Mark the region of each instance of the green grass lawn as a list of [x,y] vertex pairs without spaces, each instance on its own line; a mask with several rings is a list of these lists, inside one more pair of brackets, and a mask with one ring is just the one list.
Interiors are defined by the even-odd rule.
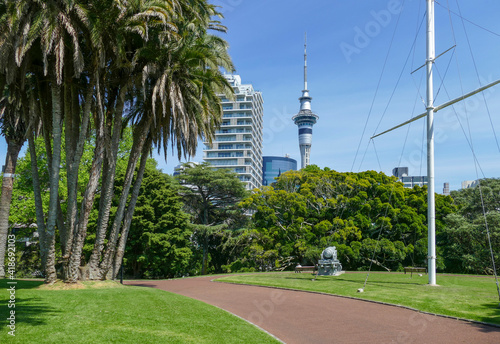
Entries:
[[8,335],[7,319],[10,315],[7,301],[9,297],[7,280],[0,280],[0,343],[170,343],[278,343],[275,339],[248,323],[224,311],[196,300],[157,289],[126,286],[114,283],[89,283],[78,289],[68,289],[63,287],[54,289],[47,288],[37,281],[17,281],[15,299],[16,325],[15,337]]
[[287,288],[320,292],[383,302],[405,306],[428,312],[496,324],[500,324],[500,315],[499,300],[494,279],[490,277],[484,277],[441,275],[436,276],[439,286],[428,286],[428,275],[419,276],[415,273],[411,279],[410,274],[396,273],[379,273],[371,272],[364,293],[357,293],[358,289],[363,287],[366,273],[347,273],[337,277],[325,276],[320,276],[313,282],[311,273],[276,273],[245,275],[236,275],[217,279],[218,281],[280,287]]

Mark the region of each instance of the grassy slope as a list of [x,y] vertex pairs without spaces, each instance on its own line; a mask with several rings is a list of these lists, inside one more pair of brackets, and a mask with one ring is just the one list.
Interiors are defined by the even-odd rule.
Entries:
[[9,310],[7,304],[8,293],[6,280],[0,280],[0,343],[8,342],[17,343],[237,343],[277,343],[274,339],[246,322],[226,312],[198,301],[182,296],[155,289],[116,285],[101,288],[89,287],[84,289],[52,290],[40,286],[42,282],[28,281],[18,281],[16,295],[16,337],[8,336],[7,318]]
[[348,273],[337,277],[319,276],[316,281],[312,281],[312,276],[308,273],[297,274],[293,273],[285,274],[264,274],[232,276],[218,279],[218,281],[263,285],[321,292],[378,301],[405,306],[428,312],[496,324],[500,324],[500,314],[499,301],[494,278],[484,277],[437,275],[438,288],[427,285],[428,281],[426,274],[420,277],[414,273],[411,279],[409,274],[395,273],[377,273],[371,272],[369,277],[367,285],[363,293],[357,293],[358,288],[362,288],[367,273]]

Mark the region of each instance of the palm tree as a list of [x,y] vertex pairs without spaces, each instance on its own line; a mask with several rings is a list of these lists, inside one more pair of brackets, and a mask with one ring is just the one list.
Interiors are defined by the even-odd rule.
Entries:
[[[108,80],[114,81],[107,84],[108,93],[116,97],[115,107],[108,106],[107,112],[110,116],[106,119],[107,123],[105,137],[105,155],[99,211],[94,248],[88,263],[88,278],[93,279],[100,278],[99,266],[107,234],[110,217],[111,204],[113,197],[114,182],[118,148],[126,99],[135,83],[141,80],[141,67],[136,55],[144,45],[153,43],[148,43],[154,36],[151,32],[160,32],[167,37],[171,37],[171,32],[176,30],[175,26],[172,21],[173,17],[177,16],[176,12],[179,8],[178,1],[134,1],[120,8],[120,15],[112,20],[113,24],[102,25],[103,31],[109,32],[110,25],[114,28],[112,40],[115,45],[110,49],[118,54],[114,57],[116,61],[112,68],[107,69]],[[141,149],[138,145],[130,154],[129,164],[131,164],[129,170],[133,172]],[[129,172],[126,183],[125,193],[128,193],[132,177]],[[145,132],[136,136],[136,145],[141,143]],[[123,208],[119,210],[117,217],[122,217]],[[139,126],[135,127],[140,130]]]
[[[207,34],[209,20],[200,20],[200,13],[195,11],[193,16],[185,18],[177,24],[178,30],[176,39],[159,46],[147,44],[138,55],[146,61],[143,71],[142,83],[140,88],[143,94],[142,101],[136,101],[132,114],[135,118],[139,118],[144,130],[148,125],[153,145],[166,153],[169,144],[176,147],[178,156],[195,155],[198,138],[205,137],[210,140],[222,119],[222,108],[218,94],[232,94],[232,89],[220,71],[221,67],[231,72],[234,68],[227,52],[227,43],[221,38]],[[130,222],[121,223],[128,194],[123,192],[101,266],[101,277],[115,278],[122,259]],[[126,212],[128,216],[132,216],[137,195],[133,195]],[[211,16],[216,14],[214,7],[202,2],[205,6],[205,16]],[[127,174],[131,183],[134,170],[129,162]],[[117,250],[116,244],[119,232],[121,240]],[[136,158],[140,156],[136,150]],[[148,137],[142,134],[138,137]]]
[[7,151],[5,165],[2,182],[0,202],[0,277],[5,277],[4,261],[5,257],[9,222],[10,205],[12,197],[14,177],[18,156],[23,144],[26,140],[26,135],[27,107],[22,105],[24,99],[18,99],[21,95],[17,93],[17,97],[10,92],[14,87],[6,87],[3,95],[0,99],[0,111],[1,131],[7,142]]
[[[89,277],[104,276],[121,261],[144,167],[138,162],[148,156],[152,146],[165,149],[176,146],[178,155],[194,155],[198,137],[210,139],[221,120],[222,110],[218,94],[232,92],[231,88],[220,72],[220,67],[232,72],[233,67],[224,40],[206,33],[211,29],[224,30],[217,21],[211,20],[219,14],[206,0],[100,0],[43,0],[22,1],[6,0],[0,4],[0,39],[0,85],[17,85],[16,75],[29,75],[33,77],[34,92],[49,162],[50,203],[46,221],[41,220],[41,203],[37,207],[37,219],[46,239],[42,256],[46,257],[46,282],[51,283],[56,280],[55,261],[55,230],[59,229],[65,281],[73,282],[78,279],[90,213],[97,192],[101,191],[95,246],[89,262]],[[110,224],[110,214],[118,147],[124,119],[133,126],[134,142],[129,158],[124,187],[116,214]],[[89,181],[80,202],[78,198],[78,177],[84,145],[91,131],[95,134],[95,147]],[[62,147],[66,152],[67,195],[60,195],[59,189]],[[34,154],[34,129],[29,131],[30,152]],[[60,205],[62,198],[66,201],[67,212],[64,219]],[[35,177],[38,167],[34,165],[32,171]],[[109,241],[103,253],[106,237]],[[139,170],[134,178],[138,163]]]
[[28,71],[31,62],[29,58],[22,60],[16,59],[17,55],[13,43],[17,41],[15,26],[16,22],[8,16],[8,3],[3,1],[0,5],[0,57],[0,118],[1,134],[5,137],[7,144],[7,150],[5,168],[3,172],[2,187],[0,202],[0,278],[5,276],[4,262],[9,223],[10,206],[12,197],[14,177],[19,153],[30,131],[38,120],[36,113],[36,104],[34,97],[33,77]]
[[[11,75],[15,73],[15,69],[7,65],[8,61],[5,57],[13,53],[15,62],[22,75],[30,71],[40,80],[47,77],[51,95],[50,99],[40,99],[43,108],[51,107],[49,116],[48,111],[44,111],[45,115],[42,119],[47,148],[53,148],[47,152],[50,157],[50,201],[46,229],[46,242],[48,249],[46,267],[46,279],[48,283],[56,280],[55,261],[55,230],[57,221],[60,216],[59,189],[59,176],[61,160],[62,132],[62,122],[65,110],[64,103],[65,90],[63,87],[65,71],[65,63],[70,63],[72,72],[77,76],[83,71],[83,56],[81,52],[78,34],[79,30],[75,28],[74,21],[71,17],[79,17],[84,11],[73,1],[35,1],[5,1],[6,11],[2,18],[8,25],[2,26],[3,30],[0,34],[0,50],[5,47],[8,53],[2,56],[2,67],[6,71],[7,83],[13,82]],[[30,65],[22,62],[34,55],[38,56],[43,68],[43,74],[37,71]],[[60,233],[65,234],[63,222],[59,221]],[[25,69],[20,68],[24,65]]]

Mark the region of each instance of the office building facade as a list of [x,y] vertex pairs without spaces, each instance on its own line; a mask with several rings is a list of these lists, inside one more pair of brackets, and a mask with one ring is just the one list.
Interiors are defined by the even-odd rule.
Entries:
[[251,84],[242,84],[240,75],[225,75],[234,90],[234,99],[230,100],[221,95],[223,110],[223,120],[220,128],[216,131],[215,138],[211,145],[206,141],[203,160],[218,168],[230,169],[238,174],[240,180],[246,183],[246,188],[250,190],[262,187],[262,161],[263,139],[263,101],[262,94],[254,89]]
[[427,176],[409,176],[409,171],[408,167],[397,167],[392,170],[393,176],[397,177],[399,181],[403,183],[405,188],[413,188],[414,186],[418,186],[423,187],[424,185],[428,185],[428,180]]
[[276,181],[276,178],[280,176],[282,172],[283,173],[290,170],[297,170],[297,161],[287,156],[283,157],[277,156],[263,156],[263,163],[262,186],[269,186]]

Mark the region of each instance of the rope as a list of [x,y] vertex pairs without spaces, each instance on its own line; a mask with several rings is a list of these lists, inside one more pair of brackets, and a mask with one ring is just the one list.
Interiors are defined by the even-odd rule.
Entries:
[[[396,83],[387,103],[382,115],[374,131],[373,136],[376,133],[384,117],[388,110],[390,104],[398,86],[410,58],[411,52],[416,50],[415,49],[417,38],[425,18],[425,13],[417,28],[414,40],[411,47],[405,62],[402,68]],[[369,146],[369,141],[368,143],[358,168],[360,170],[365,157]],[[374,97],[370,110],[370,114],[371,113],[375,99]],[[417,88],[420,94],[420,87]],[[362,139],[364,135],[364,130],[363,132]],[[366,127],[367,121],[364,126]],[[376,93],[377,95],[378,88]],[[353,166],[354,168],[354,161]],[[380,79],[379,82],[380,85]],[[359,145],[358,148],[359,151]],[[392,46],[392,41],[391,44]],[[385,69],[385,64],[384,67]]]
[[[377,97],[381,82],[387,65],[388,59],[390,55],[396,32],[399,26],[400,14],[397,18],[396,24],[387,53],[385,58],[383,67],[377,84],[376,89],[367,117],[359,143],[356,152],[351,169],[351,172],[353,172],[354,168],[359,152],[367,127],[370,118],[372,113],[375,101]],[[405,2],[404,0],[402,6],[404,9]],[[368,142],[367,149],[369,145]]]
[[[467,32],[464,21],[464,18],[460,15],[461,20],[462,18],[462,25],[467,41],[471,57],[473,62],[474,68],[479,85],[481,86],[481,82],[476,62],[472,49],[468,33]],[[493,123],[490,112],[489,107],[486,101],[486,98],[483,92],[481,92],[482,98],[483,96],[483,101],[486,107],[487,112],[490,123],[495,139],[496,144],[499,152],[500,152],[500,146],[499,142]],[[461,15],[460,5],[459,7],[458,2],[457,0],[457,4],[459,11]]]
[[[368,281],[369,275],[371,271],[375,258],[376,252],[378,248],[380,243],[380,239],[382,231],[384,228],[384,224],[382,224],[378,232],[376,243],[372,256],[369,267],[363,286],[363,290],[365,289]],[[388,217],[387,216],[389,209],[390,204],[393,196],[395,187],[395,182],[392,186],[388,201],[388,206],[386,207],[384,217]],[[375,145],[374,140],[371,140],[372,143],[374,148],[376,157],[379,164],[379,168],[381,168],[380,162],[378,158],[378,154]]]
[[[486,214],[482,189],[480,179],[478,179],[478,185],[479,189],[482,208],[483,212],[483,216],[485,225],[489,247],[491,258],[494,275],[497,289],[497,291],[499,298],[499,302],[500,300],[500,288],[497,273],[495,261],[494,254],[491,241],[491,237],[487,219]],[[477,166],[476,168],[476,177],[477,175]]]
[[[491,239],[490,230],[488,224],[488,220],[486,216],[486,208],[484,204],[484,200],[483,191],[481,186],[481,182],[479,178],[478,165],[479,163],[476,158],[474,166],[476,171],[476,177],[478,181],[479,193],[481,200],[481,205],[483,213],[484,223],[486,230],[486,235],[488,239],[488,244],[490,251],[491,258],[491,262],[493,267],[493,273],[495,276],[495,281],[497,288],[498,299],[500,302],[500,287],[498,283],[498,278],[496,266],[495,261],[495,256],[493,252],[493,248],[491,243]],[[464,19],[461,15],[461,11],[457,0],[457,4],[465,35],[474,66],[474,69],[480,85],[481,83],[478,70],[476,62],[472,48],[470,43],[469,36],[465,27]],[[493,123],[491,119],[490,111],[484,93],[482,93],[483,98],[486,108],[495,139],[496,145],[500,153],[500,147]],[[469,133],[471,142],[470,147],[475,158],[474,147],[472,143],[472,137],[470,129],[470,124],[467,120],[467,124],[469,127]]]
[[[462,16],[462,15],[451,10],[450,11],[449,5],[447,6],[446,7],[437,1],[434,2],[448,11],[448,12],[453,14],[455,15],[464,21],[465,21],[487,32],[496,36],[500,37],[500,34],[495,32],[480,25]],[[448,0],[447,0],[447,4],[448,2]]]
[[[406,60],[394,89],[389,99],[381,119],[380,120],[375,131],[376,132],[387,110],[392,99],[398,84],[401,79],[404,70],[410,58],[411,52],[415,50],[416,41],[425,16],[425,12],[423,18],[417,28],[415,37],[409,52]],[[372,256],[369,267],[362,289],[363,291],[366,287],[373,264],[375,260],[375,255],[380,243],[380,239],[382,231],[385,228],[383,223],[378,232],[376,243]],[[398,167],[401,163],[405,147],[408,139],[411,123],[408,127],[406,135],[401,152],[398,164]],[[395,185],[393,183],[391,190],[388,201],[388,205],[385,211],[384,217],[387,217],[388,212],[391,201],[394,193]],[[382,168],[377,151],[374,140],[369,140],[372,142],[375,154],[380,170],[382,170]],[[414,113],[418,97],[415,101],[414,106],[412,113]],[[363,162],[367,150],[365,150],[365,154],[361,163]],[[419,86],[418,88],[419,92],[420,90]],[[368,149],[369,142],[367,146]]]
[[391,94],[388,101],[383,113],[373,133],[373,137],[376,134],[379,127],[386,113],[394,95],[405,70],[405,68],[408,64],[409,60],[410,60],[411,52],[414,48],[416,44],[418,33],[417,31],[411,47],[404,64],[402,69],[398,77],[397,81]]

